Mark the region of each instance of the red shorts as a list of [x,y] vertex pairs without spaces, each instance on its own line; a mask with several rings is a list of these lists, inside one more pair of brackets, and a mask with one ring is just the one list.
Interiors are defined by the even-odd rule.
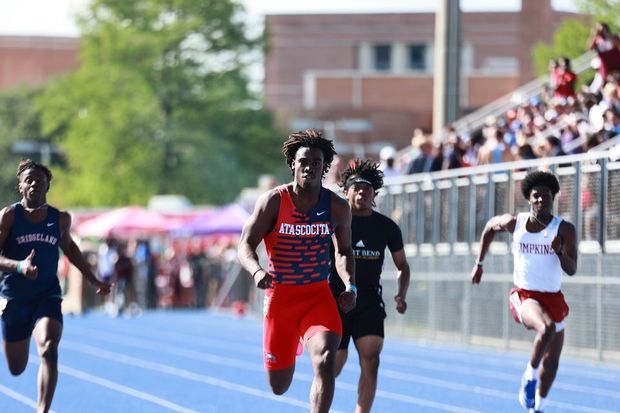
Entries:
[[329,287],[328,281],[320,282],[302,285],[292,285],[274,284],[274,288],[266,290],[264,308],[264,317],[263,353],[265,366],[268,370],[277,370],[287,368],[294,365],[297,347],[301,336],[305,342],[319,332],[332,331],[342,336],[342,326],[336,302]]
[[561,291],[551,293],[549,292],[544,292],[532,291],[516,288],[510,289],[509,297],[510,309],[516,322],[522,323],[520,315],[520,304],[528,299],[532,299],[538,302],[547,314],[551,317],[554,322],[558,323],[562,322],[569,313],[569,308]]

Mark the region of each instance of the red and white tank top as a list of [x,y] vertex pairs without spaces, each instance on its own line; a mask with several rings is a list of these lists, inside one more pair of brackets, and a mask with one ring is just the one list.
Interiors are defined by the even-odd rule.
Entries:
[[551,246],[551,242],[557,234],[562,219],[554,215],[548,226],[540,232],[532,233],[527,231],[526,226],[530,213],[518,213],[513,237],[513,245],[514,267],[513,280],[516,287],[532,291],[549,292],[556,292],[560,290],[563,273],[559,258]]
[[269,272],[274,278],[274,283],[287,284],[307,284],[327,280],[330,272],[330,251],[331,236],[333,232],[331,218],[331,198],[332,192],[322,187],[319,202],[307,213],[297,212],[286,184],[276,188],[280,195],[280,203],[278,216],[274,229],[264,239],[269,260],[268,265]]

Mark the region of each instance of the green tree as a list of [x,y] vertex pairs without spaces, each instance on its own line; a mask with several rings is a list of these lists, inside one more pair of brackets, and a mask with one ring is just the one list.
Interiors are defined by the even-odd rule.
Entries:
[[6,90],[0,93],[0,205],[6,205],[19,199],[16,189],[17,180],[15,175],[18,162],[23,158],[31,158],[37,161],[41,161],[41,152],[37,150],[28,151],[15,146],[17,142],[33,144],[31,146],[50,144],[58,132],[53,130],[49,134],[43,135],[41,131],[41,114],[36,104],[36,98],[42,94],[42,87],[34,87],[22,86]]
[[561,24],[554,34],[552,44],[548,44],[539,42],[534,46],[533,56],[536,73],[540,76],[548,74],[549,66],[549,60],[561,57],[566,57],[570,59],[576,58],[586,52],[586,42],[590,32],[590,27],[585,25],[579,21],[572,19],[566,19]]
[[576,0],[576,5],[581,12],[594,16],[594,21],[606,22],[611,28],[618,28],[618,24],[620,24],[620,0]]
[[66,152],[69,168],[62,178],[62,195],[67,203],[86,206],[143,203],[152,195],[158,193],[182,193],[197,203],[220,203],[232,200],[241,187],[255,184],[257,175],[279,168],[281,161],[272,155],[278,148],[283,136],[274,129],[271,115],[260,109],[260,99],[249,91],[246,69],[263,44],[263,38],[249,38],[243,19],[242,8],[234,0],[94,0],[80,20],[83,35],[80,49],[81,65],[77,72],[60,80],[47,90],[41,102],[45,131],[63,129],[61,142]]

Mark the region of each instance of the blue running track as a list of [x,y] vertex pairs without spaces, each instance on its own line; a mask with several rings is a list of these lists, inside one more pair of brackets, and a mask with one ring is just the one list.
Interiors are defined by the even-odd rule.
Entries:
[[[307,353],[298,358],[294,382],[284,396],[273,396],[267,385],[261,357],[261,320],[204,311],[154,311],[137,318],[110,318],[102,314],[90,313],[82,317],[67,317],[60,349],[59,381],[52,409],[57,413],[167,412],[280,413],[309,411],[308,393],[312,376]],[[382,355],[378,387],[373,413],[431,413],[442,412],[465,413],[515,413],[524,411],[518,404],[517,397],[521,374],[527,359],[527,355],[444,346],[429,346],[388,337]],[[564,358],[551,394],[546,413],[620,413],[620,368],[577,362]],[[28,368],[20,377],[11,377],[3,356],[0,364],[0,413],[32,412],[36,397],[37,355],[33,344]],[[349,361],[338,380],[332,412],[354,412],[359,371],[355,352],[351,346]]]

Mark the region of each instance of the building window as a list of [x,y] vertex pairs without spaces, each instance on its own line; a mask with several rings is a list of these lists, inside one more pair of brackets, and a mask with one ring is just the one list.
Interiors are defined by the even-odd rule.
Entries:
[[391,69],[391,59],[392,49],[391,45],[387,44],[374,45],[374,69],[384,71]]
[[427,70],[426,59],[426,45],[417,44],[413,44],[408,46],[408,69],[416,71]]
[[519,69],[519,61],[516,57],[508,56],[501,57],[488,57],[484,60],[480,69],[486,73],[507,74],[511,74],[518,73]]

